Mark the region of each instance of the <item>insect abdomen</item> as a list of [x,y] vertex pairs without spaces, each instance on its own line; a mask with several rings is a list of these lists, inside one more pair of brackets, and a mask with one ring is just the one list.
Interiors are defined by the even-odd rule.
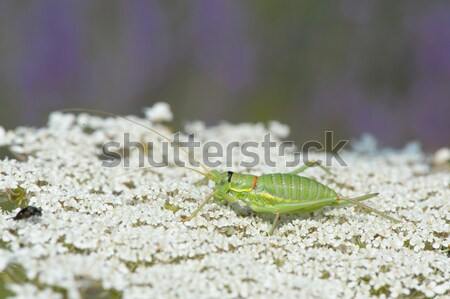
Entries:
[[271,195],[285,199],[289,201],[314,200],[337,196],[337,193],[333,190],[320,183],[315,180],[309,178],[291,174],[276,173],[274,174],[261,175],[259,178],[257,187],[258,191],[265,192]]

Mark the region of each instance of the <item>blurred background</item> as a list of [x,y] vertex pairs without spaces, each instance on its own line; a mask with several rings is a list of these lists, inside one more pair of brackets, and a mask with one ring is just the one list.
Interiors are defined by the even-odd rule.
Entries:
[[50,111],[70,107],[94,108],[122,114],[142,114],[142,109],[158,101],[170,102],[175,118],[173,127],[180,129],[185,122],[197,119],[212,125],[224,120],[232,122],[248,122],[278,120],[291,126],[291,137],[299,145],[309,139],[323,140],[325,130],[334,130],[339,138],[359,137],[364,131],[374,134],[383,146],[401,146],[410,140],[420,140],[428,151],[450,144],[450,1],[388,0],[291,1],[278,5],[273,1],[221,1],[211,0],[181,1],[44,0],[40,1],[0,1],[0,126],[11,129],[19,125],[45,125]]

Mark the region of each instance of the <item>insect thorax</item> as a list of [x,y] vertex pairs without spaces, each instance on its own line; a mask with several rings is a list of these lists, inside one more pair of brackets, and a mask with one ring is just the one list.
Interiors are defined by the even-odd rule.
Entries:
[[254,175],[248,174],[233,173],[230,177],[229,175],[230,180],[229,182],[230,186],[230,190],[236,192],[249,192],[254,189],[255,186],[257,185],[258,177]]

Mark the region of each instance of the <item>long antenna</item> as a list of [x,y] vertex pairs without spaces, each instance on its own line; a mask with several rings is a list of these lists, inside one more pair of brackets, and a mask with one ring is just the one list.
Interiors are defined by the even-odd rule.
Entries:
[[[115,114],[110,112],[107,112],[99,110],[92,109],[76,108],[69,108],[65,109],[58,110],[56,111],[65,112],[87,112],[106,115],[121,118],[142,127],[154,133],[168,141],[174,144],[181,150],[190,158],[192,159],[201,166],[203,170],[205,170],[207,174],[197,171],[198,172],[209,178],[211,178],[210,172],[203,163],[198,160],[186,150],[178,144],[178,143],[152,128],[141,123],[128,118],[124,116]],[[188,167],[184,167],[193,171],[194,169]]]
[[[112,178],[119,177],[133,173],[141,171],[144,171],[153,169],[155,167],[144,167],[142,168],[134,169],[127,172],[122,173],[112,177]],[[205,173],[193,168],[185,166],[180,166],[175,164],[175,166],[188,169],[189,170],[193,171],[202,175],[212,180],[212,178],[209,174]]]

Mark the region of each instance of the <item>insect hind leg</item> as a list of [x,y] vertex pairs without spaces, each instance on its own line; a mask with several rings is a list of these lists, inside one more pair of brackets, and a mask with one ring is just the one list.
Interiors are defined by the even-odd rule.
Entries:
[[369,199],[374,197],[378,195],[378,193],[373,193],[371,194],[367,194],[362,196],[351,198],[347,198],[340,196],[338,198],[338,204],[340,205],[344,205],[348,203],[354,204],[355,205],[367,211],[371,212],[391,221],[395,223],[400,223],[401,221],[390,216],[367,205],[360,202],[361,201]]
[[312,200],[296,202],[287,203],[279,204],[275,205],[275,208],[281,213],[294,213],[309,212],[323,207],[332,205],[336,203],[337,199],[336,197],[331,197],[329,198],[325,198],[317,200]]
[[276,227],[281,213],[287,213],[308,212],[320,208],[324,206],[335,204],[337,199],[336,197],[330,197],[332,198],[327,198],[319,200],[298,202],[279,204],[272,206],[262,206],[252,205],[251,208],[256,212],[260,212],[271,213],[275,214],[275,218],[272,225],[268,235],[272,235]]

